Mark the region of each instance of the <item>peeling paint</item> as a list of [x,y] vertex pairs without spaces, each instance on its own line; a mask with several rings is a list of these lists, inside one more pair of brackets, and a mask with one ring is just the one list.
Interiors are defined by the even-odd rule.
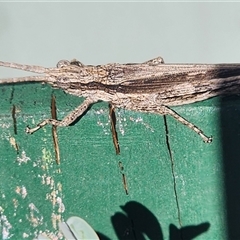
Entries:
[[14,216],[16,216],[16,211],[19,205],[19,203],[17,199],[15,198],[11,201],[13,201],[14,211]]
[[128,126],[127,125],[126,121],[126,117],[122,117],[121,112],[117,112],[117,117],[116,115],[117,120],[118,121],[116,121],[120,132],[123,137],[125,133],[124,127]]
[[17,156],[17,159],[16,160],[20,166],[22,163],[28,163],[26,162],[31,161],[30,157],[27,156],[25,151],[23,150],[21,154],[21,156]]
[[99,126],[101,126],[103,131],[105,135],[110,135],[109,128],[110,121],[104,123],[100,121],[102,120],[98,119],[97,124]]
[[[57,229],[59,221],[60,223],[62,219],[62,214],[65,210],[65,206],[63,202],[61,197],[62,195],[62,184],[59,182],[56,183],[54,179],[54,175],[51,175],[51,171],[53,162],[53,158],[50,151],[43,149],[42,154],[43,152],[42,161],[43,159],[42,169],[47,172],[39,176],[41,179],[41,183],[49,187],[49,191],[46,194],[46,200],[50,201],[52,205],[52,209],[51,217],[52,225],[54,229]],[[57,173],[61,172],[60,169],[56,171],[53,173]],[[49,238],[49,234],[47,234],[48,236]],[[51,165],[48,164],[50,163]]]
[[28,238],[29,236],[29,234],[25,233],[24,232],[22,236],[24,237],[22,238]]
[[10,234],[10,230],[12,227],[12,226],[8,220],[6,215],[3,214],[4,210],[0,205],[0,228],[2,236],[2,239],[4,240],[8,239],[14,235]]
[[[27,219],[29,220],[33,227],[36,227],[43,224],[43,215],[42,217],[39,213],[39,211],[36,206],[32,203],[30,203],[29,206],[30,212],[28,217],[27,215]],[[39,215],[41,216],[38,216]]]
[[62,198],[58,197],[57,197],[56,201],[59,207],[58,210],[59,213],[63,213],[65,210],[65,206],[62,201]]
[[58,214],[52,213],[51,217],[52,223],[52,225],[54,229],[57,229],[58,224],[61,222],[62,218],[61,214]]
[[[10,123],[8,118],[5,119],[7,119],[6,122],[0,123],[0,128],[8,129],[9,128],[13,125]],[[1,118],[1,120],[5,121],[4,120],[4,119]]]
[[45,148],[43,148],[42,151],[42,159],[43,163],[41,167],[42,167],[43,170],[47,170],[49,169],[49,165],[52,165],[53,163],[53,158],[50,150],[48,150]]
[[10,143],[13,148],[17,151],[19,150],[19,148],[15,138],[14,137],[10,137],[9,140]]
[[144,122],[142,118],[140,117],[135,118],[131,117],[130,118],[129,117],[130,121],[137,123],[139,123],[146,127],[147,130],[148,128],[151,132],[155,132],[154,131],[153,127],[149,124]]
[[25,199],[28,193],[27,194],[27,190],[25,186],[19,187],[21,186],[17,186],[15,190],[16,193],[20,195],[23,199]]

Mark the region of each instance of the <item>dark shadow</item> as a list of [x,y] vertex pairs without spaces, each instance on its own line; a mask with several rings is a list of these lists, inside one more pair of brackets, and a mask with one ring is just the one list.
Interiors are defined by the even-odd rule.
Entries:
[[[92,103],[85,111],[82,115],[76,118],[69,126],[73,126],[79,122],[86,114],[92,107],[93,105]],[[73,108],[72,111],[74,110]],[[80,104],[79,105],[80,107]]]
[[105,235],[101,233],[96,231],[96,233],[98,236],[100,240],[112,240],[109,238]]
[[[134,201],[130,201],[123,206],[120,206],[123,212],[117,212],[111,217],[111,221],[116,234],[119,240],[143,240],[148,239],[153,240],[157,239],[160,240],[164,240],[162,230],[160,224],[158,220],[152,212],[140,203]],[[169,229],[169,240],[190,240],[209,230],[210,224],[206,222],[201,224],[183,227],[179,229],[171,223]],[[96,232],[101,240],[108,240],[109,238],[100,232]]]
[[169,240],[191,240],[205,232],[209,230],[210,225],[208,222],[197,225],[194,225],[183,227],[179,229],[174,225],[170,223],[169,230],[170,235]]
[[223,172],[225,184],[225,206],[226,212],[222,214],[226,214],[226,219],[227,239],[240,239],[240,229],[239,225],[240,221],[240,98],[236,96],[229,97],[222,97],[220,100],[221,105],[220,112],[220,123],[222,148],[223,164]]
[[147,208],[140,203],[133,201],[127,203],[120,208],[126,213],[122,213],[118,212],[115,215],[111,217],[112,224],[119,239],[130,239],[143,240],[145,239],[144,234],[150,239],[157,239],[161,240],[163,237],[162,231],[159,223],[157,219],[152,212],[147,209]]

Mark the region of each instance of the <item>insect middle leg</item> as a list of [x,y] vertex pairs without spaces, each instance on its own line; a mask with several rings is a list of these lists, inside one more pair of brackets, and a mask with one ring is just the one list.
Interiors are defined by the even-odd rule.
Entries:
[[75,121],[78,117],[82,116],[85,111],[90,107],[90,105],[96,102],[97,102],[97,100],[89,98],[86,98],[84,102],[70,113],[60,121],[61,120],[51,119],[46,119],[39,123],[36,127],[32,128],[29,128],[27,125],[26,132],[26,133],[31,134],[48,124],[58,127],[59,126],[68,126]]

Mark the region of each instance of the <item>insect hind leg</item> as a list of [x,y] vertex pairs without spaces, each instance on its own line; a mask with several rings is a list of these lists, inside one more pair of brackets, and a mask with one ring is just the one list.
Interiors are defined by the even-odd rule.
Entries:
[[159,108],[159,113],[163,115],[169,115],[176,119],[176,120],[185,125],[191,129],[198,134],[202,138],[204,142],[208,143],[212,142],[212,137],[209,137],[204,134],[202,130],[184,118],[180,116],[177,112],[174,111],[170,108],[166,106],[161,106],[160,110]]

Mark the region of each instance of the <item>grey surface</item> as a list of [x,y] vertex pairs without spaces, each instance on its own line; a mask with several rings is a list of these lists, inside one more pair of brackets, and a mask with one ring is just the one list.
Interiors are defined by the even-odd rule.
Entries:
[[239,13],[240,5],[236,3],[110,3],[0,3],[0,52],[1,60],[37,64],[48,66],[54,66],[58,60],[76,58],[84,63],[93,64],[100,64],[110,62],[141,62],[160,55],[169,63],[196,62],[212,63],[219,62],[240,62],[240,50],[239,46],[240,38],[240,17]]

